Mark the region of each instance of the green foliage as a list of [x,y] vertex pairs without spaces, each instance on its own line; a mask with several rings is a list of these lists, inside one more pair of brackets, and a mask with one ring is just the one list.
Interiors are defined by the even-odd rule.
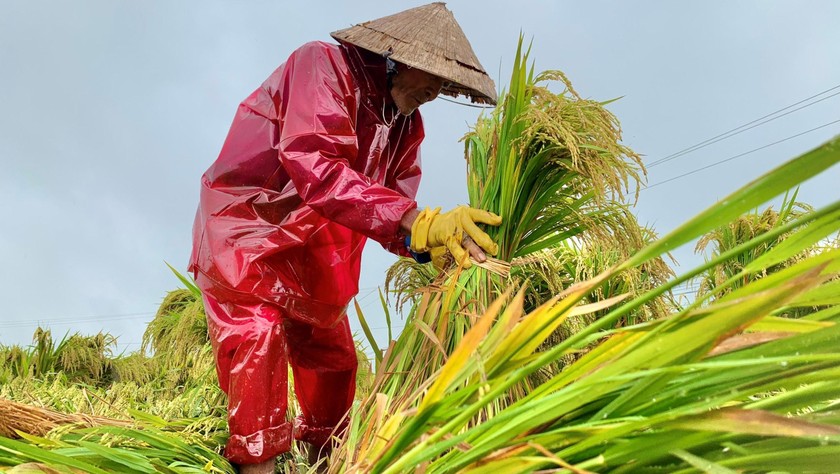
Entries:
[[131,429],[111,427],[102,427],[72,430],[66,433],[58,440],[29,437],[28,442],[0,437],[0,466],[10,466],[35,461],[57,469],[75,468],[87,473],[104,473],[113,472],[142,474],[153,473],[236,473],[230,463],[202,438],[181,431],[173,432],[147,426],[141,429]]
[[[744,271],[755,262],[787,239],[793,234],[776,232],[774,237],[753,248],[741,251],[720,264],[710,268],[696,279],[699,283],[697,298],[702,303],[722,298],[751,282],[786,269],[811,256],[838,249],[840,242],[837,236],[824,238],[812,243],[808,242],[795,252],[765,268]],[[796,192],[791,196],[785,196],[778,212],[771,206],[762,211],[756,210],[741,216],[737,219],[706,234],[698,241],[696,252],[706,252],[707,260],[730,250],[751,239],[779,228],[813,212],[812,206],[796,201]],[[791,306],[779,313],[784,316],[797,318],[831,308],[815,304],[821,301],[814,301],[815,305],[810,306],[800,304]],[[825,292],[832,293],[837,283],[833,281],[826,283]]]
[[[372,413],[358,412],[361,421],[347,440],[352,449],[333,458],[339,469],[389,473],[404,472],[422,464],[426,472],[529,472],[547,469],[608,472],[695,472],[698,466],[713,472],[750,471],[833,472],[840,447],[840,420],[837,397],[840,392],[840,326],[831,321],[787,320],[784,332],[777,331],[774,315],[790,305],[819,300],[838,309],[840,300],[824,288],[840,271],[840,250],[810,254],[789,267],[736,288],[707,306],[687,308],[661,319],[599,333],[668,289],[734,257],[762,246],[784,233],[788,237],[745,267],[743,272],[761,272],[840,229],[839,201],[741,243],[703,265],[628,301],[615,300],[580,306],[586,296],[629,263],[624,263],[574,287],[528,314],[524,310],[524,290],[512,299],[507,294],[488,307],[433,375],[401,391],[385,392],[375,398]],[[796,186],[803,177],[787,171],[820,156],[835,163],[840,161],[840,137],[773,171],[726,199],[737,204],[726,211],[747,212],[757,204],[749,196],[763,196],[778,185]],[[533,373],[594,341],[596,345],[589,352],[510,404],[508,392]],[[671,246],[669,242],[688,242],[717,218],[706,211],[637,254],[650,259]],[[603,316],[543,353],[534,351],[568,317],[608,309]],[[636,266],[646,260],[633,257]],[[485,416],[492,405],[493,417]]]
[[[113,349],[117,340],[108,333],[101,333],[91,336],[85,336],[77,333],[65,335],[58,343],[54,341],[50,330],[45,330],[38,327],[33,336],[33,345],[27,348],[16,346],[3,347],[0,351],[0,356],[5,362],[5,370],[0,373],[0,379],[7,383],[14,378],[40,378],[60,373],[70,381],[91,385],[106,385],[111,382],[113,375]],[[136,375],[145,376],[144,372]]]
[[[538,258],[520,268],[530,285],[537,287],[528,293],[532,298],[526,298],[525,310],[530,311],[576,284],[590,280],[618,265],[626,256],[618,249],[600,242],[591,242],[584,245],[568,243],[543,252]],[[638,296],[665,283],[674,272],[660,259],[656,259],[605,280],[593,288],[591,292],[581,299],[581,304],[591,304],[616,298]],[[666,316],[676,311],[678,306],[668,292],[647,302],[641,307],[615,323],[615,327],[626,326]],[[588,325],[607,314],[609,310],[605,308],[588,314],[569,317],[560,326],[541,346],[540,350],[546,350],[579,332]],[[546,377],[559,372],[566,365],[585,354],[585,349],[565,355],[562,360],[543,368],[533,382],[539,384]]]

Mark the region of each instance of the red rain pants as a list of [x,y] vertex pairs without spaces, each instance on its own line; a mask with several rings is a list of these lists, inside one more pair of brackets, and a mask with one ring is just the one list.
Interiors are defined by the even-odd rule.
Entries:
[[[229,396],[229,430],[231,434],[224,455],[235,464],[260,463],[289,450],[292,437],[321,447],[327,444],[336,426],[340,425],[354,398],[357,355],[346,315],[332,327],[320,328],[284,316],[276,307],[263,303],[250,306],[221,304],[205,293],[204,298],[213,348],[216,356],[220,386]],[[286,420],[288,383],[287,379],[289,362],[293,371],[294,389],[302,414],[293,425]],[[295,351],[287,351],[288,346],[294,347]]]

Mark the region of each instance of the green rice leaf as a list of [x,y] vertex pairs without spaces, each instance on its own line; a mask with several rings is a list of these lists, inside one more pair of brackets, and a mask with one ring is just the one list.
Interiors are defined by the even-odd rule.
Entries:
[[737,474],[737,472],[712,462],[683,450],[676,450],[671,453],[684,461],[685,461],[702,472],[709,474]]
[[717,203],[696,217],[690,220],[656,242],[636,254],[621,267],[626,268],[633,267],[654,257],[670,251],[704,234],[709,229],[716,228],[787,190],[798,185],[834,165],[840,160],[840,135],[818,147],[788,162],[760,177]]
[[382,352],[377,343],[363,314],[363,312],[357,300],[354,297],[354,304],[358,318],[370,346],[373,351],[377,368],[382,361],[383,357]]
[[45,463],[51,466],[67,466],[73,468],[82,470],[84,472],[94,474],[107,474],[107,472],[94,465],[88,463],[71,457],[62,455],[18,441],[2,437],[0,437],[0,449],[25,458],[31,460]]
[[172,266],[168,262],[164,262],[169,268],[176,276],[195,297],[200,299],[202,295],[200,290],[195,284],[195,283],[179,272]]

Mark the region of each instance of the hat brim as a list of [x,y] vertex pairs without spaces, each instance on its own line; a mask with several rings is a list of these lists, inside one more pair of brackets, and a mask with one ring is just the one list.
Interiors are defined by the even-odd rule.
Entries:
[[462,95],[469,97],[472,102],[496,105],[497,95],[494,83],[479,62],[459,25],[443,3],[433,3],[330,33],[332,37],[340,42],[353,45],[378,54],[389,53],[390,59],[443,78],[448,83],[441,93],[455,97]]

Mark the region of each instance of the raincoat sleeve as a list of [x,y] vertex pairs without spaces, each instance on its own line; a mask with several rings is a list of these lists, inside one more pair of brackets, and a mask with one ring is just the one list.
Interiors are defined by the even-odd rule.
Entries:
[[303,201],[316,212],[333,221],[380,242],[390,242],[399,236],[399,224],[403,214],[417,206],[415,201],[397,191],[376,183],[352,167],[359,154],[355,118],[358,105],[356,89],[351,76],[338,65],[343,59],[317,43],[310,43],[295,52],[286,64],[282,81],[283,95],[278,113],[281,129],[277,147],[280,160]]
[[[419,145],[423,138],[422,121],[418,110],[412,118],[412,127],[417,129],[411,133],[412,141],[405,150],[400,150],[401,158],[393,174],[386,183],[388,187],[397,191],[403,195],[414,198],[418,190],[421,178],[421,167]],[[409,251],[404,238],[398,237],[388,241],[381,242],[384,249],[399,256],[415,258]]]

